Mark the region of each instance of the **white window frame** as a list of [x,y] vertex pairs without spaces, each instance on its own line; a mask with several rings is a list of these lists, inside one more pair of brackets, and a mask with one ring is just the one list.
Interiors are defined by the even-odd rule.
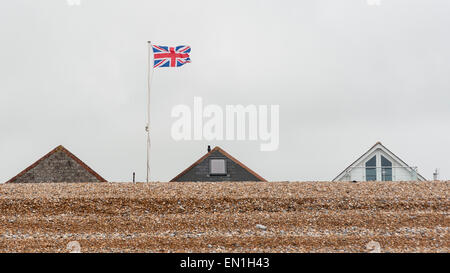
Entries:
[[[379,157],[377,151],[370,156],[369,155],[368,159],[363,162],[363,170],[364,181],[369,182],[367,179],[367,168],[375,168],[376,174],[375,180],[373,181],[379,181],[378,178],[378,171]],[[369,160],[370,161],[373,157],[375,157],[375,161],[376,163],[375,167],[367,167],[366,164]]]

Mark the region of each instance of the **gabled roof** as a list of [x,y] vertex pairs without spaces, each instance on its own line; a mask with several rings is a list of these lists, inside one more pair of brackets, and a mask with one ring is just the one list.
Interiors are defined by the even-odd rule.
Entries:
[[[361,160],[363,160],[367,156],[378,149],[381,149],[394,159],[398,161],[404,167],[413,169],[410,166],[397,156],[384,146],[381,142],[377,142],[366,152],[355,161],[351,164],[338,175],[331,181],[335,181],[337,180],[346,173],[347,170],[359,164]],[[418,173],[417,174],[418,178],[422,181],[428,180]]]
[[228,158],[241,167],[245,169],[245,170],[253,175],[261,181],[266,182],[268,181],[266,180],[255,172],[246,166],[238,160],[226,152],[221,148],[217,146],[209,152],[207,153],[182,172],[171,180],[170,182],[176,182],[177,180],[188,172],[196,166],[215,152],[219,152],[223,155]]
[[97,178],[99,182],[107,182],[106,180],[93,170],[87,165],[77,157],[61,145],[59,145],[41,158],[31,165],[14,177],[5,183],[12,183],[25,174],[37,166],[46,159],[53,155],[54,154],[60,151],[64,153],[71,158],[76,162],[84,169],[91,174]]

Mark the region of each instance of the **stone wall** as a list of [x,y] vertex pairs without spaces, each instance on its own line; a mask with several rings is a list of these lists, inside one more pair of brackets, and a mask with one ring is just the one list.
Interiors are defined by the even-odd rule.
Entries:
[[13,183],[34,183],[57,182],[100,182],[98,178],[66,153],[62,149],[57,151],[41,161],[36,166],[13,181]]

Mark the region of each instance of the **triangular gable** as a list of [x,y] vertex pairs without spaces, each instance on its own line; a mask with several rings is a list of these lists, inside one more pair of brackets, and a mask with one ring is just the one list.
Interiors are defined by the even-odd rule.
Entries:
[[191,170],[216,152],[220,153],[225,157],[229,159],[241,167],[249,173],[256,177],[259,181],[268,182],[265,179],[249,168],[241,162],[226,152],[222,149],[220,147],[216,146],[216,147],[206,154],[199,159],[186,169],[178,175],[171,180],[170,182],[175,182],[180,178],[186,174]]
[[[407,164],[401,159],[388,149],[380,142],[378,142],[374,145],[366,152],[350,165],[335,178],[334,177],[333,181],[337,181],[341,179],[346,173],[349,169],[356,166],[366,159],[372,154],[379,149],[380,149],[389,156],[396,161],[403,167],[411,169],[413,172],[413,168],[411,167]],[[423,176],[418,173],[417,172],[417,176],[420,181],[426,181],[426,180]]]
[[[5,183],[13,183],[15,182],[31,171],[44,162],[52,156],[59,152],[63,153],[69,158],[76,162],[81,168],[83,170],[87,172],[91,175],[96,178],[97,182],[107,182],[106,180],[93,170],[87,165],[77,157],[61,145],[60,145],[45,155],[27,168],[14,177]],[[57,181],[60,182],[92,182],[90,181]]]

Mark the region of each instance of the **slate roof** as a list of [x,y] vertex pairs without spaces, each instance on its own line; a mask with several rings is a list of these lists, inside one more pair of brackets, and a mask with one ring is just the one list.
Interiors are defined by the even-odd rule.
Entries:
[[[224,181],[262,181],[267,182],[265,179],[219,147],[217,146],[209,152],[203,156],[182,172],[171,180],[171,182],[194,181],[192,182],[201,181],[217,182]],[[207,160],[209,158],[219,158],[227,158],[229,163],[227,164],[230,172],[228,176],[218,176],[216,177],[208,176],[209,172]]]

